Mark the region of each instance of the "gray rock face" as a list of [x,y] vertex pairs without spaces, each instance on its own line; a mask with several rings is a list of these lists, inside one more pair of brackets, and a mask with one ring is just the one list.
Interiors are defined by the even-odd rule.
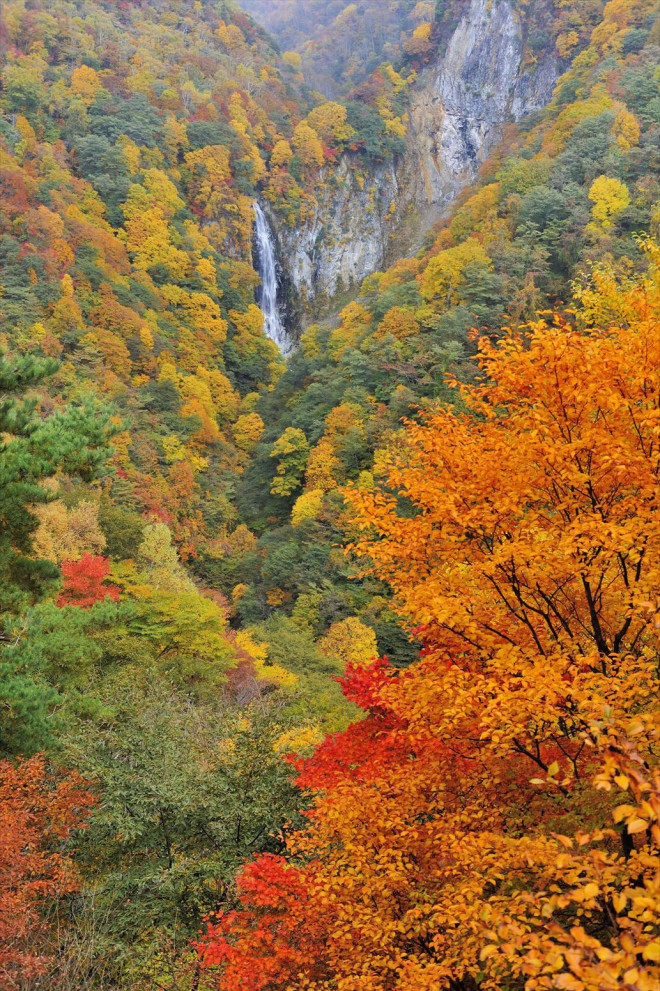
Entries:
[[386,262],[391,239],[410,244],[445,212],[460,190],[472,180],[500,137],[504,125],[543,107],[550,101],[559,70],[552,54],[529,72],[522,72],[524,26],[508,0],[471,0],[443,55],[420,76],[411,94],[406,154],[396,163],[381,168],[361,186],[351,168],[348,155],[317,195],[318,206],[313,217],[299,230],[277,226],[283,264],[293,288],[303,300],[313,301],[320,293],[330,298],[378,269]]
[[278,226],[278,234],[284,267],[290,283],[303,301],[312,300],[320,293],[330,297],[360,281],[369,273],[377,270],[385,257],[390,235],[388,212],[397,201],[399,193],[396,171],[393,164],[376,171],[373,177],[361,184],[350,166],[348,157],[344,157],[333,172],[325,176],[326,183],[317,192],[318,204],[313,215],[303,228],[293,229]]
[[428,69],[412,98],[408,160],[402,165],[417,203],[441,208],[434,213],[439,215],[465,184],[471,181],[501,135],[503,126],[543,107],[551,98],[557,76],[556,60],[552,55],[529,73],[521,73],[523,50],[522,26],[510,3],[504,0],[471,0],[469,9],[458,25],[439,64]]

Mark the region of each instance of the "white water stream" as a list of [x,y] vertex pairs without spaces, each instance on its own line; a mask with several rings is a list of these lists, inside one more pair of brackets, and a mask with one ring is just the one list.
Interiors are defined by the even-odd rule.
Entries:
[[264,330],[267,336],[275,342],[285,354],[290,350],[290,343],[280,313],[277,297],[277,262],[273,237],[267,220],[258,202],[254,202],[255,219],[255,234],[257,253],[257,270],[261,280],[259,304],[264,317]]

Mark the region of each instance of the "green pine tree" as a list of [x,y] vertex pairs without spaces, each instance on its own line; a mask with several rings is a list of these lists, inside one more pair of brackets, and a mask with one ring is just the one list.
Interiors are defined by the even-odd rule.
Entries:
[[43,745],[49,735],[49,714],[57,695],[39,671],[26,668],[18,647],[24,635],[24,619],[26,611],[56,587],[60,572],[53,563],[33,557],[32,537],[39,523],[33,508],[52,497],[43,486],[44,480],[58,473],[89,480],[99,473],[110,452],[108,414],[89,401],[70,406],[64,411],[45,416],[40,415],[33,389],[56,369],[56,362],[31,356],[11,357],[0,353],[0,750],[7,752],[32,749]]

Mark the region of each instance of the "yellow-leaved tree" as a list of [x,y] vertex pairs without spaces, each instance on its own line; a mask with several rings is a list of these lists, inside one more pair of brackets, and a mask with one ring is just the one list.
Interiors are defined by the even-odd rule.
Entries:
[[323,743],[301,767],[298,782],[313,795],[308,824],[288,839],[288,858],[265,855],[247,866],[239,879],[240,907],[210,924],[201,949],[202,963],[215,966],[221,991],[421,991],[500,991],[505,988],[533,991],[654,991],[660,984],[660,703],[658,691],[660,548],[660,278],[656,269],[638,286],[619,286],[609,277],[583,288],[575,324],[558,315],[480,347],[481,380],[461,388],[461,408],[434,408],[407,426],[394,451],[380,462],[378,485],[348,489],[347,498],[362,535],[354,548],[368,573],[390,585],[401,619],[423,645],[421,660],[403,672],[382,661],[349,663],[343,690],[368,713],[365,719]]

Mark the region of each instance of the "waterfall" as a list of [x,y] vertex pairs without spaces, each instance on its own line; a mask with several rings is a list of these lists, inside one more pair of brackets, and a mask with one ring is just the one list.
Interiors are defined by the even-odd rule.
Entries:
[[267,336],[274,341],[284,353],[290,350],[290,345],[278,306],[277,295],[277,263],[274,242],[268,222],[258,202],[254,201],[255,219],[255,233],[257,270],[261,280],[261,285],[259,295],[259,302],[264,318],[264,330]]

